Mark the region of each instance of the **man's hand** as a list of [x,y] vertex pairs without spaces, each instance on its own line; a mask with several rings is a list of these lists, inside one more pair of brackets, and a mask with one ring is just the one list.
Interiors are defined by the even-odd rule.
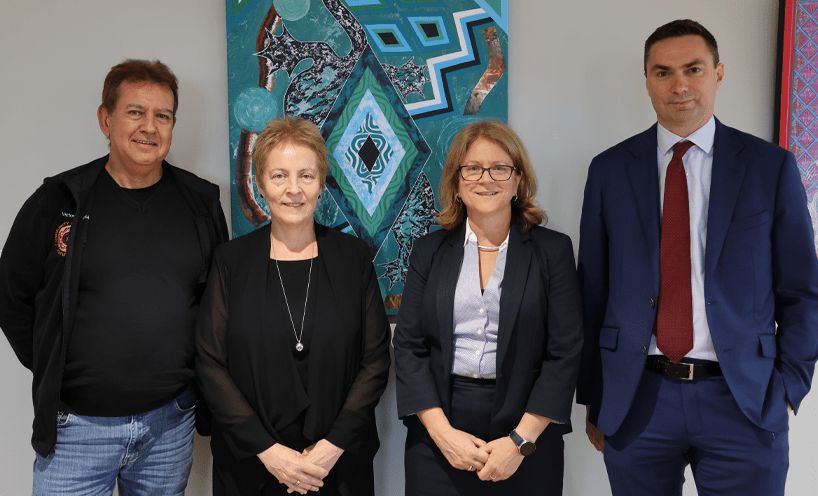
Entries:
[[524,458],[515,444],[510,437],[506,436],[490,442],[486,444],[484,448],[489,454],[488,460],[484,467],[477,474],[480,479],[486,481],[498,481],[508,479],[516,472]]
[[599,452],[604,453],[604,434],[594,425],[588,420],[590,413],[590,406],[586,404],[586,433],[589,439],[592,444]]

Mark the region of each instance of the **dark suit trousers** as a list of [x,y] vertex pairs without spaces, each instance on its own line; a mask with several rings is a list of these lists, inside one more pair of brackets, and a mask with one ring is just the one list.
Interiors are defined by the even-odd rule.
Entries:
[[699,496],[726,496],[733,495],[783,496],[788,466],[788,432],[774,433],[760,429],[750,422],[740,410],[723,376],[689,381],[669,378],[646,370],[643,375],[633,404],[620,429],[612,436],[606,437],[604,456],[613,496],[641,496],[646,495],[681,496],[685,467],[690,464]]

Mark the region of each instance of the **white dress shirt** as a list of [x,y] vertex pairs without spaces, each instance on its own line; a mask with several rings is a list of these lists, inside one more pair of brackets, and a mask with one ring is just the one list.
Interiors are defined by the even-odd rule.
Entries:
[[[715,131],[715,118],[711,116],[710,120],[702,127],[686,138],[679,137],[658,124],[657,128],[660,195],[659,202],[660,214],[663,210],[663,206],[666,172],[673,155],[673,146],[680,141],[692,141],[695,146],[691,147],[682,159],[687,180],[690,213],[691,263],[691,283],[693,306],[693,348],[685,357],[706,360],[717,361],[705,310],[704,283],[704,262],[707,232],[707,217],[709,208],[710,190],[712,174],[713,150]],[[651,339],[649,354],[663,354],[658,348],[655,335]]]

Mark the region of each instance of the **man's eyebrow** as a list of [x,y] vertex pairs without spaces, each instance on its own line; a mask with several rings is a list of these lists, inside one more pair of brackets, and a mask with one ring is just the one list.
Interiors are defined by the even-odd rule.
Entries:
[[[702,65],[705,63],[703,59],[696,59],[692,61],[682,65],[683,68],[688,68],[693,67],[698,65]],[[658,64],[655,64],[650,67],[650,71],[670,71],[671,67]]]
[[699,65],[702,65],[706,62],[702,59],[695,59],[693,61],[683,65],[683,67],[688,68]]
[[[135,108],[141,110],[145,110],[145,108],[143,105],[135,103],[131,103],[126,106],[126,109],[131,108]],[[171,115],[175,115],[172,109],[166,108],[160,108],[159,111],[163,112],[168,113]]]

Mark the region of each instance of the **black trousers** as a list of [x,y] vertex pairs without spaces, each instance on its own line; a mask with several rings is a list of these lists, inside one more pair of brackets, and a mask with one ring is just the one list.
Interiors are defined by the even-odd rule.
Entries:
[[[406,442],[405,462],[406,496],[504,496],[512,494],[554,496],[562,495],[564,464],[564,443],[561,434],[548,427],[538,439],[535,453],[524,459],[517,471],[509,479],[497,482],[480,480],[475,473],[453,468],[431,439],[421,422],[414,416],[406,420],[408,430]],[[452,393],[452,412],[449,421],[454,428],[467,432],[489,442],[489,437],[494,390],[494,385],[455,377]]]

